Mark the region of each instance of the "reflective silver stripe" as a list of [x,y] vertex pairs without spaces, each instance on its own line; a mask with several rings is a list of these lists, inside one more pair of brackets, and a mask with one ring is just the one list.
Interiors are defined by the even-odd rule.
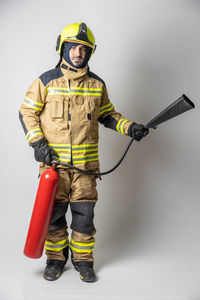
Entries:
[[123,128],[124,122],[125,124],[128,120],[124,118],[122,119],[120,119],[117,124],[116,128],[118,132],[124,134]]
[[[71,160],[71,150],[72,152],[72,159],[74,164],[83,163],[91,161],[98,161],[99,158],[98,153],[98,144],[93,144],[77,145],[71,146],[68,144],[50,144],[49,142],[49,146],[54,149],[57,153],[58,155],[58,159],[61,161],[70,162]],[[72,146],[72,150],[71,148]]]
[[82,95],[86,94],[91,95],[89,94],[94,95],[101,96],[102,94],[102,90],[97,91],[95,90],[86,89],[82,90],[76,89],[71,88],[70,91],[70,93],[73,93],[71,94],[75,93],[84,94]]
[[80,161],[86,161],[92,159],[98,159],[98,155],[93,155],[95,156],[92,155],[90,156],[86,156],[78,158],[79,157],[73,158],[72,156],[73,161],[77,162]]
[[90,251],[94,249],[95,241],[87,243],[79,242],[74,241],[72,237],[71,236],[70,245],[70,246],[80,250],[85,250]]
[[41,133],[41,130],[35,130],[37,131],[30,132],[27,137],[28,140],[32,135],[33,135],[37,133]]
[[29,131],[26,135],[27,140],[29,141],[32,136],[37,135],[43,135],[42,131],[40,130],[42,129],[37,128],[37,129]]
[[[90,157],[86,158],[74,159],[73,157],[73,164],[78,164],[87,162],[92,161],[97,161],[99,160],[98,156],[94,156],[96,157]],[[58,160],[62,162],[62,161],[65,162],[69,163],[71,161],[71,157],[61,156],[59,154]]]
[[58,154],[59,156],[59,158],[64,159],[70,159],[71,156],[69,155],[62,155]]
[[60,93],[69,94],[69,91],[66,89],[61,89],[57,88],[59,89],[48,88],[48,94]]
[[[82,156],[79,157],[84,157],[81,154],[84,154],[85,152],[85,155],[94,154],[92,155],[97,154],[98,156],[98,148],[90,148],[92,149],[88,148],[90,149],[82,149],[72,150],[72,153],[75,157],[75,155],[79,154]],[[62,155],[68,155],[66,154],[70,155],[71,153],[71,149],[58,148],[50,147],[54,150],[59,154]]]
[[123,119],[119,121],[118,128],[119,133],[121,131],[121,127],[123,122]]
[[[88,155],[77,157],[79,156],[72,157],[74,163],[75,160],[75,162],[82,161],[86,161],[90,159],[98,159],[98,154],[94,155],[92,155],[88,156],[90,155],[86,156]],[[62,159],[70,159],[71,157],[71,155],[66,155],[68,154],[64,155],[61,155],[58,153],[59,158]]]
[[51,87],[53,88],[47,88],[48,94],[57,94],[55,93],[61,94],[59,93],[66,94],[73,94],[88,95],[92,95],[101,96],[102,94],[102,89],[98,89],[80,88],[75,88],[71,87],[70,90],[70,92],[68,88],[62,88],[62,89],[58,87],[59,88],[55,88]]
[[109,104],[101,108],[100,109],[100,115],[104,113],[105,112],[112,110],[114,107],[112,104],[112,103]]
[[42,110],[43,106],[43,104],[41,104],[37,102],[36,102],[33,100],[26,98],[24,100],[24,104],[26,104],[32,107],[37,110]]
[[85,92],[83,91],[89,92],[87,91],[92,92],[99,92],[97,93],[102,92],[102,88],[87,88],[75,87],[71,87],[71,90],[81,91]]
[[[86,150],[86,151],[91,149],[98,150],[98,145],[91,146],[87,145],[86,146],[82,145],[84,146],[72,146],[72,151],[74,152],[80,150]],[[58,149],[61,150],[71,150],[71,146],[69,144],[69,146],[49,144],[50,147],[56,150]]]
[[86,250],[90,250],[94,249],[94,246],[79,246],[75,244],[74,245],[71,241],[70,244],[70,245],[75,248],[77,249]]
[[45,247],[52,248],[53,249],[60,248],[64,248],[64,247],[69,245],[69,241],[68,239],[65,243],[56,245],[48,244],[48,242],[45,243]]
[[68,159],[64,157],[65,158],[61,157],[58,157],[58,160],[62,162],[70,163],[71,159],[70,158]]
[[72,146],[72,151],[81,150],[95,149],[96,151],[98,148],[98,146],[84,146],[78,147]]

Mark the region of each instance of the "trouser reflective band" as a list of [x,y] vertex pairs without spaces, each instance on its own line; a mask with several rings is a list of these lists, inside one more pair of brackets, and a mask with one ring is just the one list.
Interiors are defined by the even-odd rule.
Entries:
[[73,251],[81,253],[90,253],[94,250],[94,246],[95,242],[88,243],[84,243],[76,242],[71,238],[70,245],[70,247]]
[[58,252],[62,250],[66,247],[69,246],[69,241],[67,238],[66,240],[62,240],[55,243],[47,241],[45,243],[45,249],[48,250],[54,251]]

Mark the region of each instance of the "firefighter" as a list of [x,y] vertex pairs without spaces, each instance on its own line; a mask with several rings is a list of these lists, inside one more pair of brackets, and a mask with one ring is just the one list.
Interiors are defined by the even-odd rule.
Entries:
[[[53,160],[57,160],[61,162],[66,162],[85,170],[99,172],[98,141],[98,123],[128,136],[134,136],[137,141],[141,140],[149,131],[144,126],[131,121],[123,117],[120,113],[115,111],[113,104],[110,102],[104,81],[89,70],[88,63],[96,48],[94,35],[88,26],[83,22],[70,25],[64,28],[57,41],[57,50],[60,55],[59,64],[53,69],[44,73],[34,81],[27,91],[24,101],[20,108],[19,117],[29,144],[33,148],[36,161],[40,162],[40,175],[48,168]],[[43,275],[46,280],[56,280],[60,275],[62,270],[68,259],[69,249],[71,253],[71,259],[74,267],[79,273],[82,280],[86,282],[92,282],[97,279],[93,267],[94,262],[93,253],[95,243],[94,208],[97,200],[96,179],[94,175],[83,174],[75,170],[58,165],[57,169],[59,176],[59,187],[57,192],[55,205],[45,244],[45,248],[47,259],[47,264]],[[71,232],[71,238],[68,237],[67,224],[65,216],[69,205],[72,213]]]

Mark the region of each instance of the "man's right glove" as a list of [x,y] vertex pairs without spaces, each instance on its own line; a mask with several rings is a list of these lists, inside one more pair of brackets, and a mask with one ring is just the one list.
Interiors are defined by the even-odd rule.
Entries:
[[144,125],[133,122],[129,127],[128,131],[128,135],[135,138],[136,141],[139,141],[149,133],[149,129],[144,126]]
[[34,148],[34,156],[37,162],[43,162],[47,165],[51,165],[51,162],[54,160],[58,160],[58,158],[57,154],[53,149],[49,147],[45,138],[44,137],[38,141],[31,143],[30,144],[31,147]]

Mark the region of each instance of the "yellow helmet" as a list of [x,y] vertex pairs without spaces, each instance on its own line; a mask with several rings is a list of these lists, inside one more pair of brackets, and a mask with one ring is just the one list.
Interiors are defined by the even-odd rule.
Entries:
[[92,55],[95,50],[96,47],[95,42],[95,38],[92,32],[89,27],[87,27],[85,23],[79,22],[81,23],[75,23],[70,25],[66,27],[62,30],[61,35],[59,35],[57,39],[57,44],[56,49],[60,55],[63,43],[67,41],[76,43],[83,44],[93,49],[92,51]]

